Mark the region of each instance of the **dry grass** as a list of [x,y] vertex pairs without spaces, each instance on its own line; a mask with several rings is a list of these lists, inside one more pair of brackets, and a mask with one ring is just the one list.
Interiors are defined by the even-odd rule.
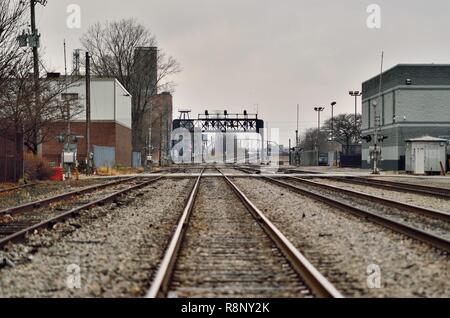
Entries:
[[141,168],[120,167],[111,168],[107,167],[98,167],[96,171],[98,176],[114,176],[121,175],[136,174],[143,173],[145,169]]

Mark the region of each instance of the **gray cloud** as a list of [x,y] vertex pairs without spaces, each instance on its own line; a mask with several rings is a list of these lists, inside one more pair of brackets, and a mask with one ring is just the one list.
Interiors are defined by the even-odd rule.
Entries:
[[[178,85],[174,98],[176,107],[191,107],[194,113],[201,112],[205,109],[226,109],[230,111],[255,110],[254,104],[259,103],[261,116],[270,122],[270,127],[280,127],[282,142],[287,143],[287,138],[294,137],[296,104],[301,103],[301,129],[317,125],[313,106],[328,106],[332,100],[338,101],[337,112],[353,112],[353,101],[348,95],[348,89],[359,89],[362,81],[377,74],[379,70],[379,56],[382,49],[386,53],[386,68],[399,63],[450,63],[450,45],[447,40],[447,33],[450,28],[448,17],[450,2],[442,0],[428,1],[377,1],[345,0],[341,1],[323,0],[313,1],[291,0],[133,0],[126,1],[112,0],[49,0],[48,7],[38,10],[38,20],[49,65],[54,69],[63,70],[63,38],[67,39],[69,51],[79,46],[78,38],[90,24],[100,21],[134,17],[149,28],[157,37],[160,47],[180,60],[184,71],[175,78]],[[82,30],[75,30],[66,28],[66,6],[74,2],[82,7]],[[366,7],[372,3],[380,4],[382,11],[382,27],[379,31],[366,28]],[[324,114],[329,117],[329,106]]]

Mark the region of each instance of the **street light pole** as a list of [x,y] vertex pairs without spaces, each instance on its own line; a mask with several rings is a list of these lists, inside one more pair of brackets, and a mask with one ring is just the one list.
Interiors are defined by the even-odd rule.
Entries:
[[334,135],[334,106],[336,106],[337,102],[332,102],[331,105],[331,124],[332,132]]
[[320,165],[319,161],[320,157],[320,148],[319,144],[320,138],[320,113],[326,108],[324,107],[315,107],[314,109],[318,114],[318,125],[317,140],[316,144],[317,154],[317,165]]
[[[334,141],[335,137],[334,126],[334,106],[336,106],[337,102],[333,101],[331,104],[331,141]],[[335,161],[337,166],[337,149],[334,153],[333,164],[334,167]]]

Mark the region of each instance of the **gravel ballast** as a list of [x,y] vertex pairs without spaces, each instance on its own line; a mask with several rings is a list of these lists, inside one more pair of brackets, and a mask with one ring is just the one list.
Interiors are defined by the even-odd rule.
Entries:
[[107,183],[112,181],[112,179],[101,178],[96,178],[94,179],[86,179],[75,181],[75,180],[60,182],[40,182],[35,185],[17,190],[0,194],[0,210],[10,207],[35,201],[73,191],[82,188],[99,184]]
[[312,297],[311,293],[272,241],[254,219],[223,178],[214,178],[206,177],[201,180],[197,197],[177,262],[168,297],[250,297],[254,298],[269,297]]
[[382,203],[376,202],[371,199],[360,198],[350,194],[341,192],[341,187],[336,187],[336,189],[319,187],[315,184],[309,181],[291,178],[286,181],[293,185],[320,195],[324,195],[342,203],[347,204],[350,202],[352,206],[379,216],[388,218],[395,221],[450,240],[450,223],[446,222],[439,218],[412,212],[405,208],[392,207]]
[[345,189],[358,191],[388,199],[393,200],[404,203],[420,206],[437,210],[442,211],[450,212],[450,200],[444,199],[439,198],[424,194],[419,194],[406,192],[402,192],[385,189],[375,188],[377,187],[348,183],[350,182],[343,182],[321,178],[316,178],[311,181],[313,181],[325,184],[339,187]]
[[[45,231],[31,236],[25,244],[12,245],[5,251],[0,253],[0,260],[4,264],[0,272],[0,297],[135,297],[144,295],[159,264],[163,251],[169,240],[177,220],[183,209],[186,198],[193,181],[188,179],[161,180],[138,191],[133,192],[116,203],[86,211],[78,217],[56,225],[52,231]],[[76,282],[76,272],[79,267],[80,272],[81,288],[70,288],[66,281]]]
[[412,176],[406,175],[408,176],[387,177],[389,176],[379,177],[370,177],[369,179],[389,181],[398,182],[409,184],[415,184],[434,187],[448,189],[450,189],[450,177],[428,177],[416,176]]
[[[246,194],[293,243],[345,296],[354,297],[450,297],[450,258],[446,253],[362,219],[267,182],[255,179],[235,178],[235,182]],[[381,276],[381,288],[373,288],[376,284],[369,285],[368,281],[375,282],[373,274],[379,267]]]

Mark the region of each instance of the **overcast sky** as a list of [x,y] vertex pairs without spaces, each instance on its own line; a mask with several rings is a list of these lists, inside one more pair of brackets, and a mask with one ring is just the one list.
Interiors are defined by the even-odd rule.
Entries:
[[[174,112],[179,108],[191,108],[195,115],[205,109],[213,110],[226,109],[230,112],[255,111],[258,103],[260,116],[269,123],[269,127],[280,127],[282,142],[286,144],[288,138],[293,138],[296,125],[296,104],[301,104],[300,130],[317,126],[317,116],[312,107],[326,106],[323,119],[330,117],[330,101],[337,101],[336,112],[353,112],[354,102],[347,91],[361,88],[361,83],[379,72],[381,50],[385,51],[386,69],[400,63],[450,63],[449,19],[450,5],[449,0],[370,0],[318,0],[312,1],[294,0],[49,0],[47,6],[38,8],[38,27],[42,35],[42,43],[47,64],[51,70],[63,71],[63,38],[68,42],[69,59],[73,49],[80,47],[79,38],[92,23],[133,17],[146,26],[157,38],[159,47],[178,59],[184,71],[174,78],[177,84],[174,100]],[[71,3],[81,6],[81,29],[71,29],[66,26],[67,8]],[[368,29],[366,21],[369,15],[366,11],[369,4],[378,4],[381,8],[381,29]]]

